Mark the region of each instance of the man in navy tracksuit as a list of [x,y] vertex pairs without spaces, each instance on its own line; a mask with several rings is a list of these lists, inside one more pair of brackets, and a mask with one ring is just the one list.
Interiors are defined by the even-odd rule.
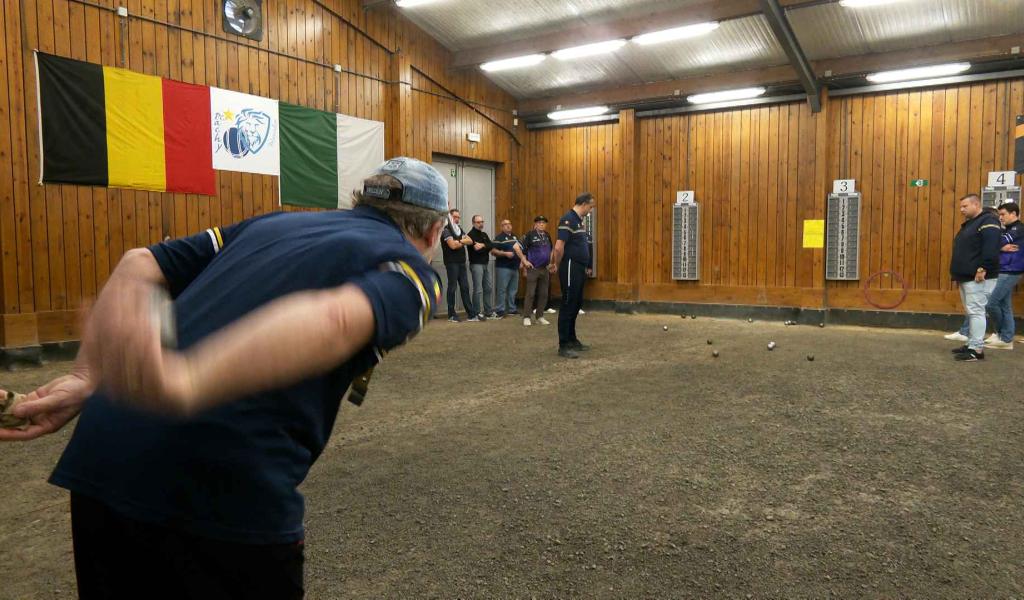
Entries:
[[950,267],[951,279],[958,282],[962,301],[969,321],[969,334],[967,343],[953,351],[957,361],[975,361],[984,359],[984,335],[986,328],[986,306],[998,280],[1000,262],[999,258],[1002,232],[998,219],[982,209],[980,198],[975,194],[969,194],[960,200],[960,211],[965,220],[954,241]]
[[588,235],[582,219],[594,209],[595,200],[592,194],[584,193],[576,198],[574,207],[559,220],[557,238],[554,249],[551,254],[549,270],[558,272],[562,294],[562,304],[558,319],[559,347],[559,355],[566,358],[578,358],[578,352],[588,350],[589,346],[582,344],[576,335],[576,320],[583,301],[583,292],[587,277],[592,271],[592,259]]
[[1014,203],[1005,203],[999,207],[999,218],[1004,228],[1000,242],[1001,249],[1000,260],[1000,271],[996,286],[989,299],[987,310],[995,321],[996,333],[986,340],[986,347],[997,349],[1012,349],[1015,330],[1015,325],[1012,307],[1012,292],[1024,273],[1024,226],[1019,219],[1020,207]]

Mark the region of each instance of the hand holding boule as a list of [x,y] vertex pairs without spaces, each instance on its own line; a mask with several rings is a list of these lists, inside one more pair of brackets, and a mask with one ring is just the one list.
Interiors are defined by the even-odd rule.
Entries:
[[13,412],[15,406],[21,403],[25,398],[25,394],[18,394],[8,390],[0,399],[0,428],[26,430],[30,424],[29,419],[15,416]]

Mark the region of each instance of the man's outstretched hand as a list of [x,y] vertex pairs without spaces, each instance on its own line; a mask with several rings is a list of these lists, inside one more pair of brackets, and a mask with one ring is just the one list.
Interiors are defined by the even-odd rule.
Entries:
[[[13,410],[14,417],[29,419],[29,425],[25,430],[11,429],[0,429],[0,441],[27,441],[59,430],[79,413],[85,400],[92,392],[95,386],[85,375],[72,373],[53,380],[27,395]],[[4,389],[0,393],[7,393]]]

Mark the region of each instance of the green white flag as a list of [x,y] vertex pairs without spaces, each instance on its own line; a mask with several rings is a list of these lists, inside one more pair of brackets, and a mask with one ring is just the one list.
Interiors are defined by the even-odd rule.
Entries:
[[363,179],[384,161],[384,124],[312,109],[281,102],[279,107],[281,172],[280,177],[280,203],[298,206],[326,208],[349,208],[351,204],[351,192],[359,187]]

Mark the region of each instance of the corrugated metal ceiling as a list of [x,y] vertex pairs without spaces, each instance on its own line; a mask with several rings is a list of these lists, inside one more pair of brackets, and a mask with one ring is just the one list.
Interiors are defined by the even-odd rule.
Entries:
[[[496,83],[519,99],[614,85],[628,85],[700,75],[729,69],[738,70],[786,64],[786,58],[762,15],[723,21],[717,30],[699,38],[650,46],[629,44],[612,54],[567,61],[550,58],[533,67],[487,74]],[[1024,0],[895,0],[877,7],[853,9],[831,2],[787,10],[787,15],[809,60],[879,53],[1024,32]],[[402,11],[452,51],[489,47],[560,30],[618,20],[682,7],[701,0],[521,0],[513,4],[488,0],[445,0]],[[666,28],[679,24],[665,23]]]
[[878,6],[855,9],[845,8],[836,3],[826,4],[787,11],[787,15],[802,47],[810,60],[884,52],[1018,33],[1024,31],[1024,0],[901,0]]

